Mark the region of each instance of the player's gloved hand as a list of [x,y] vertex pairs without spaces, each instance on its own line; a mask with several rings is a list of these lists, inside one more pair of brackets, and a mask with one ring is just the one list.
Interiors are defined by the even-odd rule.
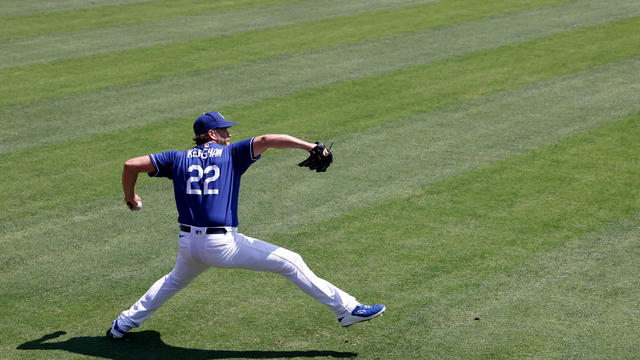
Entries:
[[298,164],[301,167],[307,167],[311,170],[315,170],[317,172],[325,172],[328,167],[329,167],[333,160],[332,153],[324,144],[320,142],[316,142],[316,146],[312,149],[308,158]]

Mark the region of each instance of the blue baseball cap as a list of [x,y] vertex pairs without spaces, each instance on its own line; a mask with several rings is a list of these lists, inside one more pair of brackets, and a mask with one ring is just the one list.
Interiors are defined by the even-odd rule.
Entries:
[[197,135],[205,133],[211,129],[224,128],[228,128],[238,123],[236,122],[227,122],[224,118],[220,113],[216,112],[207,112],[209,113],[204,113],[196,119],[193,126],[194,128],[194,133]]

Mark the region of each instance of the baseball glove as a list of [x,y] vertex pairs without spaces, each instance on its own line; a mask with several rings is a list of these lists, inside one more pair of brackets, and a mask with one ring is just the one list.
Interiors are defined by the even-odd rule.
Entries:
[[[328,167],[329,167],[333,160],[332,156],[332,152],[326,148],[324,144],[320,142],[316,142],[316,146],[312,149],[308,158],[298,164],[301,167],[307,167],[311,170],[315,170],[317,172],[325,172]],[[327,151],[327,155],[323,155],[325,150]]]

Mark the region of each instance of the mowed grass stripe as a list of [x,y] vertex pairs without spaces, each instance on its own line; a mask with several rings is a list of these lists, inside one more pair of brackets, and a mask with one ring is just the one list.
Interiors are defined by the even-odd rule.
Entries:
[[40,0],[4,0],[2,10],[0,13],[0,18],[5,18],[9,17],[22,16],[45,12],[64,11],[84,9],[91,9],[97,7],[121,5],[148,1],[150,0],[97,0],[89,2],[85,0],[61,0],[44,2]]
[[48,98],[59,97],[82,92],[152,80],[164,77],[217,68],[240,63],[247,63],[272,57],[305,52],[441,26],[556,3],[561,0],[541,0],[524,2],[513,0],[494,1],[488,4],[477,2],[465,4],[466,0],[450,0],[323,20],[319,21],[252,31],[217,37],[150,47],[71,60],[9,68],[0,71],[0,106],[31,102]]
[[[472,99],[477,99],[502,90],[584,69],[629,55],[625,51],[640,52],[623,41],[632,37],[615,37],[621,24],[628,26],[635,23],[629,20],[542,40],[485,53],[479,53],[430,66],[402,70],[388,77],[381,77],[324,88],[281,100],[281,104],[270,102],[254,104],[254,114],[244,109],[244,114],[228,109],[232,119],[248,125],[238,129],[237,138],[254,135],[264,132],[289,132],[305,138],[330,138],[344,133],[359,132],[371,127]],[[191,118],[179,118],[175,121],[140,130],[129,130],[68,144],[34,149],[0,157],[0,170],[16,180],[3,185],[9,195],[1,204],[8,219],[17,214],[25,215],[37,209],[54,208],[75,198],[91,197],[95,193],[77,194],[72,186],[110,192],[113,185],[100,184],[101,173],[115,165],[118,158],[139,149],[139,144],[147,143],[153,146],[143,151],[160,151],[165,146],[185,147],[185,137],[191,133]],[[559,58],[549,51],[572,47],[575,42],[571,34],[590,44],[581,52],[574,48],[569,57]],[[634,86],[636,59],[620,67],[632,69],[623,73],[632,83],[615,84],[617,91]],[[67,186],[64,197],[59,191],[55,196],[41,189],[55,183]],[[632,99],[627,103],[619,104],[622,111],[635,109],[636,102]],[[52,164],[63,170],[53,174],[46,170]],[[604,97],[598,100],[604,108],[613,98]],[[614,74],[620,71],[614,64],[608,71]],[[67,178],[75,178],[76,184],[67,184]],[[609,81],[619,81],[620,77],[611,75]],[[631,94],[619,94],[619,98],[633,96],[633,90]],[[580,94],[587,90],[602,89],[588,86]],[[538,61],[526,63],[533,55]],[[33,181],[33,185],[24,186],[24,181]],[[43,202],[41,196],[50,197],[49,201]],[[302,109],[307,109],[304,115],[298,113]],[[593,36],[584,38],[585,33]],[[46,181],[41,177],[46,174]]]
[[[301,239],[304,254],[312,262],[322,263],[326,269],[341,268],[336,281],[350,284],[355,294],[384,301],[393,311],[393,318],[378,329],[394,345],[393,350],[404,356],[437,352],[441,355],[459,353],[474,358],[484,343],[488,348],[478,354],[487,357],[497,354],[513,357],[549,351],[544,340],[553,335],[563,337],[553,342],[561,345],[566,330],[570,339],[559,351],[579,350],[582,329],[553,322],[564,318],[568,323],[584,321],[584,309],[570,309],[554,304],[554,296],[566,295],[566,290],[550,288],[556,292],[525,293],[535,297],[521,304],[523,293],[509,293],[508,288],[526,289],[532,278],[519,278],[523,266],[543,265],[547,255],[570,243],[619,221],[637,215],[640,190],[634,185],[640,162],[634,154],[640,150],[640,116],[636,116],[560,142],[551,146],[431,185],[403,196],[360,209],[320,224],[270,238],[277,243],[286,243],[291,239]],[[621,273],[622,308],[632,308],[637,288],[630,288],[629,281],[636,282],[635,273]],[[603,308],[597,296],[605,295],[597,285],[583,290],[587,292],[572,298],[574,303],[593,294],[587,304]],[[612,260],[625,265],[621,269],[634,268],[633,253],[624,256],[619,253]],[[615,333],[615,322],[605,320],[588,333],[595,339],[598,326]],[[358,276],[364,268],[377,275],[355,284],[348,280]],[[426,342],[420,337],[406,337],[401,330],[407,328],[435,340]],[[559,265],[551,275],[557,279],[569,276]],[[460,338],[466,339],[461,348],[456,348]],[[614,289],[609,295],[611,300],[618,298]],[[608,285],[606,279],[599,279],[598,285]],[[580,244],[575,245],[575,254],[580,255]],[[631,348],[628,343],[622,350],[626,354]],[[377,352],[385,346],[372,344]],[[475,316],[482,319],[473,328]],[[583,275],[593,281],[596,274]],[[327,253],[341,255],[329,259]],[[500,306],[509,311],[500,312]]]
[[[499,46],[538,37],[548,33],[556,33],[577,26],[585,26],[591,22],[600,23],[612,19],[574,12],[562,17],[550,17],[556,8],[535,11],[453,25],[445,31],[436,30],[405,34],[381,40],[272,59],[255,63],[221,68],[132,86],[101,90],[71,97],[0,108],[0,113],[4,126],[0,135],[0,153],[21,150],[28,146],[20,137],[34,136],[44,145],[148,123],[193,116],[194,111],[203,112],[212,107],[229,109],[233,105],[251,103],[267,98],[273,98],[338,82],[372,76],[376,77],[320,89],[317,93],[305,92],[284,100],[289,101],[318,94],[330,103],[314,111],[313,116],[324,116],[325,127],[337,130],[334,126],[326,126],[327,113],[340,107],[351,106],[349,115],[359,117],[376,114],[366,114],[367,108],[357,106],[373,96],[379,99],[373,105],[379,107],[391,98],[401,98],[404,110],[415,113],[434,106],[427,97],[441,88],[429,86],[435,82],[442,88],[452,87],[463,82],[463,86],[493,91],[482,84],[474,84],[458,75],[467,73],[453,66],[491,67],[493,61],[510,66],[509,74],[517,75],[515,79],[491,78],[492,73],[486,76],[490,84],[497,84],[499,90],[508,87],[503,81],[520,82],[537,80],[628,56],[638,49],[631,44],[638,38],[632,29],[629,36],[621,34],[637,25],[635,18],[560,36],[546,38],[537,43],[526,43],[516,48],[494,49]],[[278,111],[277,120],[293,116],[304,118],[312,113],[304,110],[310,105],[299,102],[294,110]],[[554,59],[568,61],[557,68],[545,69],[542,63],[535,70],[527,51],[535,51],[548,64],[554,64]],[[450,64],[445,61],[438,63],[432,62],[483,49],[493,49]],[[552,19],[549,27],[538,33],[530,31],[532,18],[541,20]],[[514,37],[496,37],[495,26],[509,27]],[[388,79],[401,79],[406,85],[395,83],[398,89],[391,89],[383,82]],[[416,64],[425,64],[400,73],[383,73]],[[526,66],[500,58],[514,54]],[[575,45],[603,41],[600,48]],[[451,74],[456,81],[448,85],[442,74]],[[268,125],[271,121],[262,113],[260,124]],[[345,101],[344,93],[358,94],[350,101]],[[557,46],[567,49],[561,56],[556,55]],[[371,91],[372,87],[384,91],[384,97]],[[58,131],[72,124],[73,132]],[[248,118],[249,124],[257,123],[255,116]],[[546,53],[530,48],[542,46]],[[414,104],[406,105],[407,99],[415,99]],[[386,108],[379,114],[393,114]],[[477,79],[483,75],[473,73],[472,78]],[[263,105],[280,105],[272,102]],[[448,96],[447,101],[457,101]],[[41,116],[46,113],[46,122]],[[273,114],[273,108],[266,112]]]
[[91,29],[20,39],[0,40],[0,68],[62,60],[168,43],[236,33],[245,31],[299,23],[399,7],[438,0],[403,0],[391,2],[384,0],[354,0],[347,2],[340,0],[330,0],[318,1],[306,0],[298,2],[278,4],[269,6],[253,7],[216,13],[189,16],[102,28]]
[[57,33],[74,31],[121,25],[147,22],[164,19],[241,9],[249,7],[265,6],[292,2],[298,0],[236,0],[229,2],[220,2],[204,0],[156,0],[154,1],[136,2],[125,4],[118,4],[85,9],[58,11],[51,11],[12,17],[0,18],[0,40],[34,37],[42,35],[51,35]]

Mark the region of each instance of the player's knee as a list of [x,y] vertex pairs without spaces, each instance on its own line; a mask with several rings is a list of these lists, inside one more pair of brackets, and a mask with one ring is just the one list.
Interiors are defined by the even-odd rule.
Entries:
[[289,262],[290,262],[297,265],[302,264],[304,264],[304,259],[303,261],[302,256],[297,253],[293,252],[289,252],[288,257]]
[[285,268],[287,272],[291,273],[296,272],[303,271],[306,267],[306,265],[302,257],[302,256],[297,253],[293,252],[289,252],[286,258],[287,259]]

